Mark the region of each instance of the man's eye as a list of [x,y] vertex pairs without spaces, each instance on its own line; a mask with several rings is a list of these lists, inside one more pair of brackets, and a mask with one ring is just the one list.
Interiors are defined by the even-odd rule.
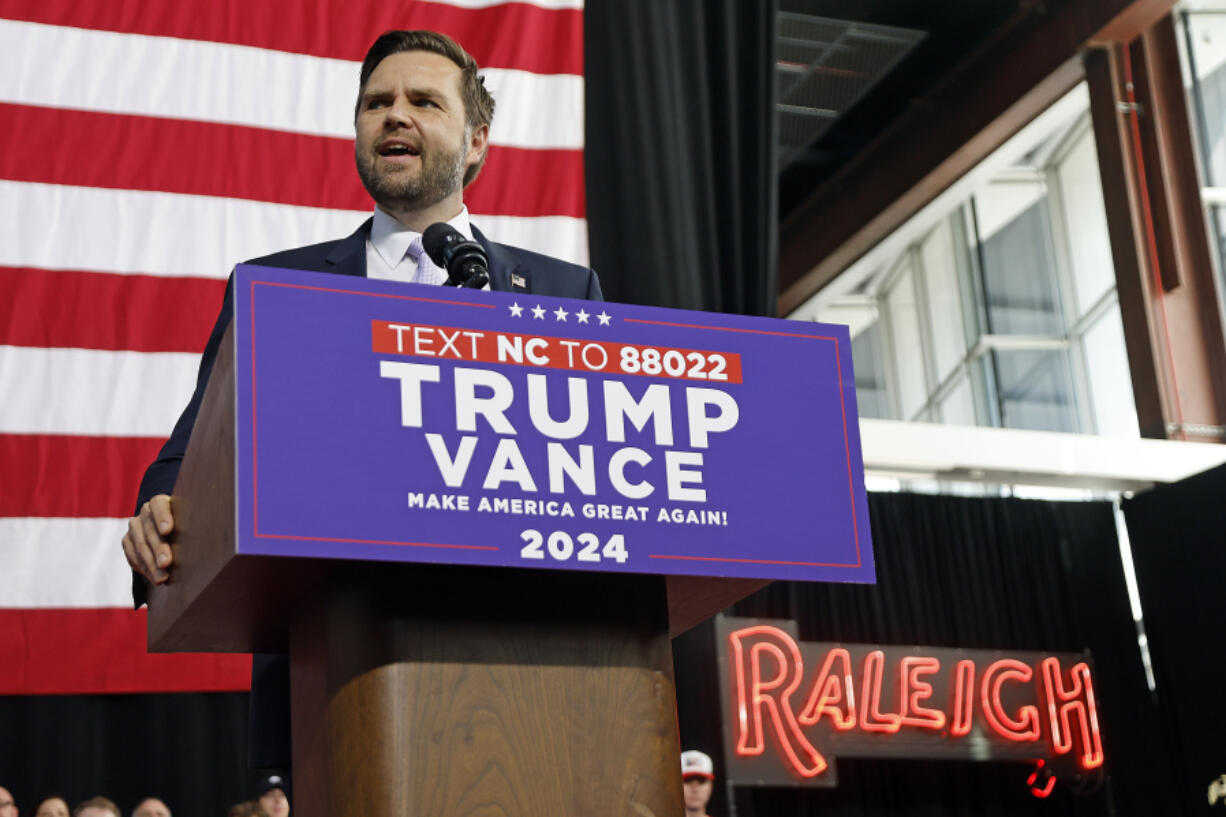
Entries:
[[420,107],[438,107],[437,103],[431,99],[422,98],[414,101],[414,105]]

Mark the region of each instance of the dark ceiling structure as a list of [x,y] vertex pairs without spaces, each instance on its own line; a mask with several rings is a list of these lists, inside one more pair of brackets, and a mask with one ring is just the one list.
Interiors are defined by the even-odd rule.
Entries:
[[780,217],[784,222],[800,202],[841,166],[890,126],[891,122],[910,105],[922,104],[923,95],[991,38],[993,30],[1007,23],[1026,3],[1021,0],[780,0],[777,22],[776,59],[778,94]]

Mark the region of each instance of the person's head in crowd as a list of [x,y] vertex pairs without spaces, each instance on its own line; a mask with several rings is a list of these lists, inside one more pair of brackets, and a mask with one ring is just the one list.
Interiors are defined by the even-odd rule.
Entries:
[[53,795],[45,798],[39,803],[35,813],[35,817],[70,817],[70,808],[66,799],[57,795]]
[[12,795],[6,788],[0,785],[0,817],[18,817],[19,811]]
[[123,817],[120,809],[114,802],[103,796],[95,796],[77,805],[73,810],[72,817]]
[[289,817],[290,811],[286,782],[283,776],[279,774],[271,774],[261,778],[256,787],[255,798],[260,808],[270,817]]
[[139,803],[132,813],[132,817],[171,817],[171,812],[168,806],[161,799],[154,797],[147,797]]
[[712,759],[705,753],[693,749],[682,753],[681,766],[685,809],[687,817],[705,817],[707,805],[713,792],[714,768]]
[[269,817],[256,800],[240,802],[231,807],[228,813],[228,817]]

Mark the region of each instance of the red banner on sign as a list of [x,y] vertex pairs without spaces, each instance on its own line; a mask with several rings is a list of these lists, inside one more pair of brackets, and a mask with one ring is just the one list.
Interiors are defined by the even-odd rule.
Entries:
[[538,335],[374,320],[372,324],[372,350],[377,353],[477,362],[509,364],[604,374],[642,375],[710,383],[735,384],[742,382],[740,354],[705,350],[673,348]]

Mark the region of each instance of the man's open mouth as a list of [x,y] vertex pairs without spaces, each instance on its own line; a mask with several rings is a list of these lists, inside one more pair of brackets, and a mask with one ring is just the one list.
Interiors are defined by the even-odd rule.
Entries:
[[395,140],[389,140],[380,144],[378,151],[379,155],[386,157],[405,156],[417,156],[420,152],[418,148],[406,142]]

